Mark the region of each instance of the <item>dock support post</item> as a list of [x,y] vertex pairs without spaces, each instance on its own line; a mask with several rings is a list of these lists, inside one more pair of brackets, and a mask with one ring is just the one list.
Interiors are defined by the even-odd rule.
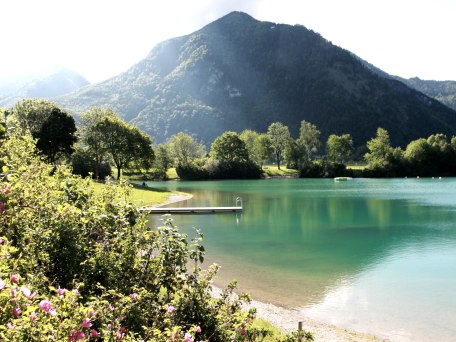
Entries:
[[298,342],[302,342],[302,337],[301,335],[303,323],[304,322],[300,321],[298,323]]

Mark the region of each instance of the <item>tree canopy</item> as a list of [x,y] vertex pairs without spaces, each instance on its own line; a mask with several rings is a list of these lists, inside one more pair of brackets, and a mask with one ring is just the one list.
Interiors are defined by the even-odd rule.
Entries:
[[233,132],[226,132],[222,134],[222,135],[215,139],[211,146],[211,156],[219,160],[229,162],[237,161],[238,162],[245,162],[249,160],[249,156],[244,142],[237,133]]
[[77,141],[75,121],[72,116],[58,108],[53,108],[50,114],[43,123],[40,129],[36,134],[37,141],[36,146],[46,157],[49,163],[55,163],[57,159],[58,155],[70,156],[74,152],[73,144]]
[[286,148],[289,143],[291,136],[288,127],[284,125],[280,122],[273,122],[268,128],[267,133],[269,137],[271,142],[271,146],[273,150],[277,164],[278,169],[280,169],[280,164],[284,153]]
[[345,163],[352,158],[354,150],[353,143],[352,139],[350,134],[346,134],[340,135],[331,134],[328,138],[326,145],[327,158],[331,161],[341,163]]

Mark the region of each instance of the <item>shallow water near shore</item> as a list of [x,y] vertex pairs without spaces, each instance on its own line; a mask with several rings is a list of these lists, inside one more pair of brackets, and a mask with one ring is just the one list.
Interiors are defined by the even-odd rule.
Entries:
[[305,316],[346,328],[370,333],[396,341],[451,341],[456,335],[456,179],[356,179],[347,182],[319,179],[280,179],[251,181],[163,182],[149,182],[150,187],[188,192],[194,195],[192,199],[170,206],[234,206],[237,197],[241,197],[244,209],[242,213],[202,215],[174,215],[174,222],[192,236],[192,227],[200,227],[205,236],[204,244],[208,252],[206,261],[219,263],[223,267],[216,283],[221,285],[234,278],[238,280],[240,290],[250,292],[254,299],[290,308],[296,308]]

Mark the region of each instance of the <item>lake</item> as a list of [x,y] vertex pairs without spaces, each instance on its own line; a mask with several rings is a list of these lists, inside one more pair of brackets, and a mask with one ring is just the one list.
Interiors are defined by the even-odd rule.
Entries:
[[233,206],[238,196],[242,198],[244,211],[240,213],[201,215],[174,215],[174,223],[193,236],[192,227],[199,227],[205,235],[204,244],[208,252],[205,260],[223,265],[216,284],[222,285],[234,278],[238,280],[239,290],[251,293],[254,299],[300,310],[306,316],[349,329],[370,333],[396,341],[451,341],[456,337],[456,178],[442,179],[356,179],[346,182],[335,182],[330,179],[276,179],[251,181],[161,182],[148,182],[150,187],[188,192],[194,195],[193,199],[171,206]]

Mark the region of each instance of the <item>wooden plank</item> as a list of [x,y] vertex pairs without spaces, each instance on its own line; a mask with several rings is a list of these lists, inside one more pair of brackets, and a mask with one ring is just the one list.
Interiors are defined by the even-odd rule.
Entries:
[[140,209],[143,211],[147,211],[152,214],[171,214],[194,213],[208,213],[231,212],[239,212],[244,209],[240,206],[233,207],[173,207],[175,208],[169,207],[144,207]]

